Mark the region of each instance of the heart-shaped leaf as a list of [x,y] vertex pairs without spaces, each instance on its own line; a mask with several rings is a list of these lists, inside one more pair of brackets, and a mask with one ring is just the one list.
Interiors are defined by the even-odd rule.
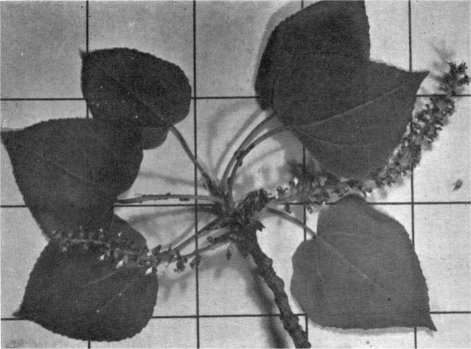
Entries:
[[262,107],[272,107],[285,125],[291,128],[310,152],[325,169],[340,177],[365,179],[375,170],[384,165],[406,131],[416,99],[415,94],[427,73],[409,73],[387,65],[369,61],[369,27],[363,1],[334,2],[325,1],[314,4],[285,20],[274,31],[262,59],[256,85]]
[[144,149],[154,148],[163,143],[166,137],[169,127],[182,120],[188,115],[191,99],[191,88],[187,78],[184,73],[177,65],[153,56],[153,55],[126,48],[115,48],[94,51],[82,54],[82,91],[93,117],[99,119],[113,120],[141,128],[143,132],[143,143]]
[[46,235],[50,236],[52,231],[66,227],[75,228],[81,225],[86,228],[100,227],[111,219],[113,211],[113,205],[118,195],[130,188],[136,178],[143,157],[140,134],[131,128],[116,126],[101,120],[66,119],[43,122],[21,130],[2,132],[2,140],[10,156],[16,181],[26,204]]
[[346,196],[334,206],[320,212],[318,224],[318,237],[300,244],[293,257],[293,265],[294,271],[291,284],[291,292],[307,313],[310,319],[321,325],[342,328],[359,328],[366,329],[390,327],[426,327],[436,330],[430,316],[429,301],[427,287],[419,262],[407,233],[402,225],[390,217],[372,208],[363,200],[356,196]]
[[[156,300],[158,286],[156,274],[152,273],[146,274],[146,269],[138,266],[126,266],[116,269],[116,260],[110,259],[101,260],[102,250],[92,247],[87,251],[80,246],[73,246],[63,253],[58,242],[51,241],[46,247],[39,258],[30,276],[22,304],[15,316],[35,322],[49,330],[75,339],[99,341],[117,341],[134,336],[144,328],[152,316]],[[128,244],[145,245],[145,239],[116,215],[110,230],[114,236],[121,232],[120,240],[127,239]]]

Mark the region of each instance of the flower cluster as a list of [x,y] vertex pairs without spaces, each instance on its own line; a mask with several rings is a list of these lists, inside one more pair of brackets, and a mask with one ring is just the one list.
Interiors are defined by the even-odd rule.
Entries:
[[146,246],[139,246],[126,234],[119,232],[111,237],[104,229],[95,229],[87,230],[80,226],[76,229],[58,230],[54,230],[51,235],[51,241],[57,243],[62,252],[74,251],[78,248],[86,251],[90,250],[99,252],[98,261],[109,261],[116,264],[116,268],[127,267],[139,267],[144,268],[149,271],[155,272],[158,264],[164,259],[165,253],[160,252],[160,245],[150,251]]
[[306,169],[300,164],[290,163],[290,170],[293,177],[287,188],[278,188],[275,203],[285,205],[285,210],[289,213],[289,202],[297,201],[306,204],[309,211],[313,211],[313,205],[321,205],[331,201],[336,201],[347,194],[354,193],[360,193],[366,196],[374,189],[392,185],[411,173],[420,161],[423,149],[430,148],[430,144],[435,140],[450,116],[454,113],[455,109],[454,97],[463,90],[464,86],[469,84],[470,79],[467,73],[467,67],[465,63],[458,64],[449,63],[450,70],[440,78],[440,85],[439,89],[442,94],[433,95],[420,111],[414,113],[403,137],[386,164],[370,174],[370,180],[364,181],[340,178],[318,167],[314,169]]
[[449,62],[450,70],[441,79],[440,91],[444,94],[435,95],[430,98],[430,102],[425,104],[420,111],[414,114],[406,133],[386,165],[372,174],[372,177],[377,187],[389,186],[397,181],[400,176],[404,176],[408,174],[416,167],[420,160],[423,148],[429,148],[431,143],[438,137],[438,133],[447,122],[449,117],[455,112],[455,103],[452,98],[458,93],[462,91],[464,86],[469,84],[469,77],[466,73],[467,68],[465,62],[458,65]]
[[307,210],[312,213],[316,206],[322,205],[330,201],[335,201],[344,196],[353,192],[365,195],[372,189],[359,180],[340,178],[326,171],[318,169],[314,169],[304,170],[304,165],[294,162],[290,162],[289,165],[293,178],[289,183],[289,187],[278,187],[276,197],[272,203],[279,205],[283,204],[286,212],[290,213],[290,203],[295,202],[301,202],[306,205]]
[[[58,244],[58,246],[63,253],[78,251],[91,251],[98,252],[98,261],[107,261],[115,264],[117,269],[124,267],[135,267],[144,268],[148,274],[150,272],[156,273],[158,265],[164,262],[169,263],[175,263],[175,271],[184,271],[188,263],[192,269],[200,263],[201,257],[197,250],[189,254],[182,255],[178,248],[174,248],[170,245],[167,249],[163,250],[161,244],[150,250],[145,246],[135,243],[130,235],[120,232],[111,235],[103,229],[84,230],[81,226],[76,229],[58,230],[54,230],[51,235],[51,241]],[[221,243],[223,239],[212,239],[208,237],[209,247]]]
[[449,117],[455,112],[455,104],[452,98],[462,91],[464,86],[469,84],[470,79],[466,72],[467,68],[465,63],[458,65],[449,62],[450,71],[441,78],[441,84],[439,88],[443,94],[434,95],[430,98],[430,102],[425,104],[420,111],[414,114],[406,132],[401,141],[386,165],[373,173],[372,177],[377,187],[389,186],[397,181],[399,177],[409,174],[417,165],[421,159],[422,149],[429,148],[431,143],[438,137],[438,133],[447,122]]

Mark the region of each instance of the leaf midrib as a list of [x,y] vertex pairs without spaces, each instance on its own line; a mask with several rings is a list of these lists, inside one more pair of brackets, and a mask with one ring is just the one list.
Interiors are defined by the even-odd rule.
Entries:
[[[387,295],[393,297],[391,296],[396,296],[398,295],[394,292],[390,291],[378,282],[373,280],[368,274],[364,272],[346,257],[334,246],[329,242],[321,236],[316,237],[322,242],[337,255],[338,255],[343,262],[347,265],[351,267],[356,272],[364,279],[368,281],[372,284],[380,289]],[[402,297],[398,297],[399,299]]]
[[[294,125],[294,127],[300,127],[319,126],[325,123],[333,121],[333,120],[347,116],[355,111],[368,105],[376,102],[390,95],[395,93],[399,90],[405,87],[405,83],[375,98],[364,103],[358,105],[353,108],[341,113],[334,115],[322,120],[304,124],[300,125]],[[381,128],[378,126],[374,127],[364,127],[367,128]],[[356,125],[354,127],[364,128]],[[306,100],[311,100],[310,98]],[[348,124],[352,125],[351,123]],[[345,120],[340,120],[343,121]]]

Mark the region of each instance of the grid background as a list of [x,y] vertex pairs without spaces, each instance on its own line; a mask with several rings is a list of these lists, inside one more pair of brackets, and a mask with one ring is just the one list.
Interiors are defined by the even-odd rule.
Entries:
[[[80,90],[80,59],[77,51],[122,46],[133,47],[176,63],[184,70],[191,82],[193,91],[192,109],[186,120],[177,125],[197,155],[218,176],[228,156],[251,126],[266,116],[257,109],[252,83],[257,63],[271,29],[283,18],[312,2],[295,0],[290,2],[190,1],[162,2],[29,2],[1,3],[1,127],[24,127],[47,119],[69,117],[89,117]],[[2,347],[273,347],[270,331],[279,326],[276,309],[260,300],[259,294],[267,291],[255,281],[245,260],[237,255],[227,262],[224,250],[205,258],[197,272],[174,273],[172,267],[159,269],[159,294],[153,319],[141,333],[131,339],[115,343],[103,343],[76,341],[49,332],[34,323],[13,319],[10,315],[19,307],[30,271],[46,242],[24,204],[13,178],[11,165],[2,145],[1,156],[1,181]],[[378,192],[370,197],[371,204],[396,218],[409,231],[428,282],[432,317],[438,329],[437,333],[421,330],[403,330],[345,331],[322,328],[308,321],[290,295],[292,303],[307,330],[313,347],[353,347],[440,348],[471,347],[470,232],[470,89],[458,98],[457,111],[430,152],[426,153],[412,177],[385,193]],[[409,70],[439,70],[446,59],[470,62],[470,2],[410,1],[367,1],[367,10],[371,26],[372,58]],[[188,161],[174,138],[170,137],[157,151],[146,151],[139,178],[127,194],[176,192],[189,194],[203,192],[196,170]],[[163,203],[119,206],[115,211],[146,236],[150,246],[172,242],[182,231],[191,234],[209,218],[192,203]],[[265,143],[246,160],[237,187],[239,195],[261,185],[272,190],[286,181],[285,159],[307,160],[300,144],[291,135],[281,135]],[[289,223],[268,217],[264,221],[267,230],[260,234],[261,245],[275,260],[275,270],[288,282],[291,274],[291,255],[307,233]],[[293,213],[315,229],[318,215],[308,215],[301,205]],[[426,96],[433,91],[434,81],[428,78],[417,96]],[[453,184],[458,178],[464,181],[461,189],[453,192]],[[278,344],[291,345],[290,339],[280,338]]]

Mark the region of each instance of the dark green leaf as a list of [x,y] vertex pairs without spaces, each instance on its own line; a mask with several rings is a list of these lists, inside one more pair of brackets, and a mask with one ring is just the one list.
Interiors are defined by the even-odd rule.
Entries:
[[290,127],[310,152],[324,168],[337,176],[360,179],[368,178],[371,172],[384,165],[406,131],[407,125],[411,118],[418,88],[427,73],[409,73],[387,65],[369,61],[369,27],[363,1],[336,2],[327,1],[317,3],[297,13],[280,24],[273,33],[262,60],[256,86],[261,96],[261,107],[272,107],[285,125]]
[[343,328],[360,328],[365,329],[391,327],[426,327],[436,330],[430,316],[429,301],[426,283],[419,262],[407,233],[402,225],[390,217],[372,208],[363,200],[356,196],[347,196],[334,206],[328,208],[320,213],[318,225],[318,237],[302,243],[293,256],[293,265],[294,271],[290,289],[294,296],[313,321],[321,325]]
[[80,225],[87,228],[98,227],[112,218],[113,205],[118,195],[131,187],[138,173],[142,157],[141,136],[131,128],[118,127],[101,120],[65,119],[39,123],[23,130],[2,132],[2,140],[10,156],[16,181],[26,204],[44,232],[48,237],[53,230],[66,227],[75,228]]
[[[373,63],[360,64],[353,60],[316,57],[315,61],[307,55],[301,59],[294,59],[292,65],[284,71],[275,88],[274,108],[279,114],[284,124],[290,126],[300,126],[294,128],[294,132],[310,152],[321,164],[324,168],[337,175],[348,178],[365,179],[373,171],[385,164],[406,131],[407,124],[411,119],[417,91],[427,73],[408,73],[383,64]],[[307,62],[315,62],[305,69]]]
[[263,109],[273,106],[273,92],[274,86],[284,68],[291,59],[315,52],[320,55],[336,55],[349,57],[361,60],[368,60],[370,52],[369,31],[368,21],[365,10],[364,1],[321,1],[305,8],[279,24],[271,34],[260,63],[255,85],[256,92],[260,96],[259,101]]
[[94,51],[82,54],[82,91],[88,106],[94,118],[112,121],[144,129],[143,136],[143,144],[145,149],[156,147],[163,143],[166,137],[169,127],[182,120],[188,115],[191,99],[191,88],[187,78],[184,73],[177,65],[155,57],[149,54],[126,48],[115,48]]
[[[41,254],[30,276],[22,304],[15,316],[35,322],[49,330],[76,339],[98,341],[117,341],[134,336],[144,328],[152,316],[156,300],[158,286],[156,274],[152,273],[146,274],[145,268],[126,265],[116,270],[116,260],[99,260],[104,251],[91,247],[87,252],[80,246],[71,247],[67,252],[62,252],[58,244],[52,240]],[[121,232],[121,238],[126,237],[130,244],[145,245],[145,239],[116,215],[111,230],[114,236]]]

